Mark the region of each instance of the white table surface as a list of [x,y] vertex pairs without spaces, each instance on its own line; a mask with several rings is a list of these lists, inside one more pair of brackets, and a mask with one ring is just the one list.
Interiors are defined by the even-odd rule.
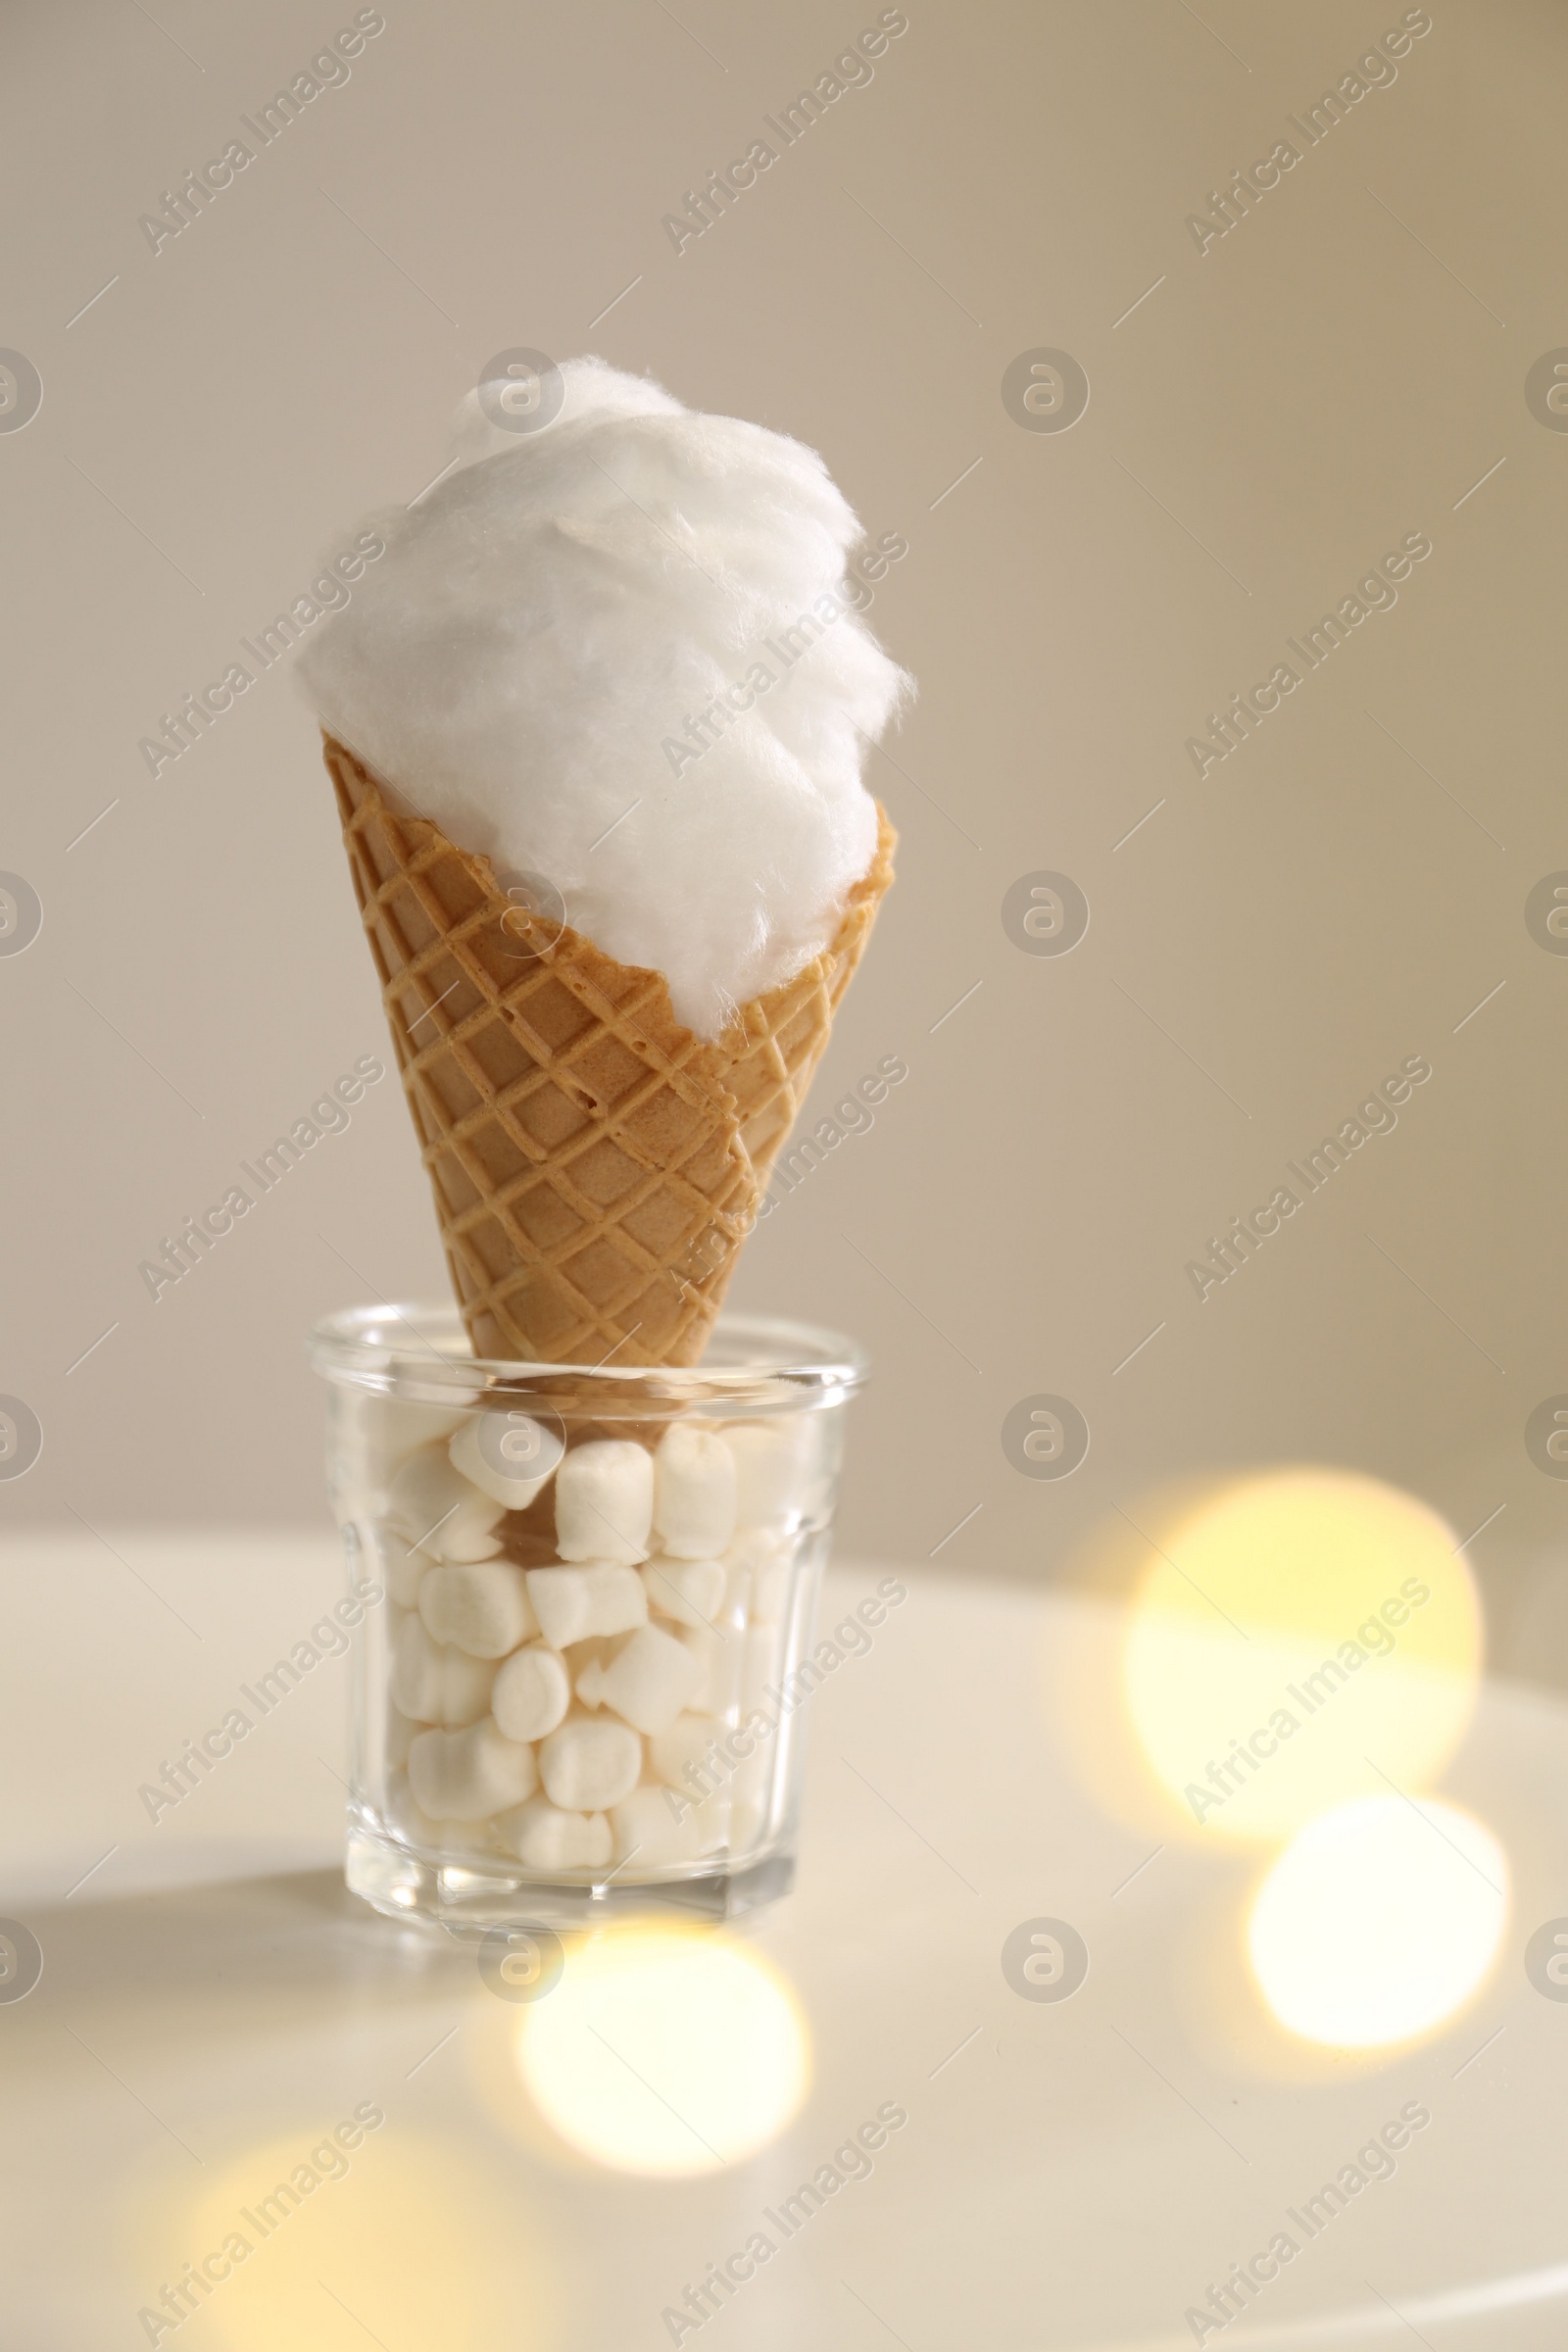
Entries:
[[[1182,2314],[1410,2099],[1433,2123],[1222,2338],[1296,2346],[1424,2341],[1440,2352],[1530,2352],[1568,2341],[1568,2251],[1561,2148],[1568,2008],[1533,1991],[1520,1961],[1529,1929],[1568,1908],[1568,1712],[1522,1687],[1491,1685],[1441,1791],[1484,1818],[1509,1857],[1513,1914],[1493,1974],[1436,2038],[1396,2052],[1314,2052],[1273,2024],[1239,1956],[1245,1907],[1266,1858],[1165,1841],[1102,1802],[1060,1697],[1109,1676],[1118,1621],[1102,1604],[911,1573],[908,1600],[815,1698],[799,1888],[776,1910],[723,1932],[792,1986],[810,2050],[810,2084],[797,2116],[762,2151],[690,2179],[647,2179],[590,2162],[560,2139],[526,2094],[514,2053],[525,2012],[485,1989],[471,1950],[377,1917],[344,1894],[340,1875],[343,1665],[328,1663],[176,1810],[149,1823],[135,1791],[314,1619],[337,1589],[331,1540],[91,1538],[11,1544],[0,1566],[12,1638],[0,1725],[7,1793],[0,1912],[28,1926],[46,1956],[37,1989],[0,2010],[8,2128],[0,2140],[3,2344],[31,2352],[102,2352],[150,2340],[137,2312],[224,2234],[213,2218],[252,2201],[362,2101],[384,2110],[385,2128],[177,2331],[196,2350],[628,2351],[672,2340],[661,2314],[885,2101],[901,2103],[908,2123],[718,2314],[681,2339],[761,2352],[1174,2347],[1195,2340]],[[1088,1982],[1059,2005],[1020,2000],[999,1966],[1007,1932],[1041,1915],[1072,1921],[1092,1952]],[[889,1569],[846,1566],[830,1578],[829,1622]],[[724,2059],[697,2026],[684,2060],[687,2086]],[[646,2092],[681,2106],[680,2075]]]

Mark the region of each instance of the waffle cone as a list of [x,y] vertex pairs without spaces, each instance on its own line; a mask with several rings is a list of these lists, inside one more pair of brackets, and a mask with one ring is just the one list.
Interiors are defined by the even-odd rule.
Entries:
[[577,932],[520,908],[503,893],[488,858],[465,854],[430,820],[393,808],[390,792],[339,742],[323,738],[355,886],[409,1102],[430,1179],[454,1290],[477,1356],[577,1364],[690,1365],[699,1359],[775,1159],[804,1099],[892,875],[893,830],[882,810],[873,866],[854,890],[832,945],[786,982],[745,1004],[716,1042],[702,1041],[675,1019],[662,974],[617,962]]

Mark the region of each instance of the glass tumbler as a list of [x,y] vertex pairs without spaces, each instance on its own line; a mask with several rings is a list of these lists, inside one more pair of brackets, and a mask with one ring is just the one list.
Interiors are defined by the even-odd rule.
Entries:
[[495,1926],[577,1927],[620,1913],[664,1908],[707,1919],[736,1915],[786,1892],[793,1877],[802,1761],[800,1706],[815,1671],[806,1659],[835,1501],[845,1405],[866,1376],[861,1353],[837,1335],[778,1320],[721,1316],[702,1365],[693,1368],[581,1367],[475,1360],[454,1307],[379,1306],[341,1311],[316,1326],[308,1352],[329,1386],[328,1485],[355,1596],[365,1606],[354,1680],[347,1884],[376,1908],[476,1936]]

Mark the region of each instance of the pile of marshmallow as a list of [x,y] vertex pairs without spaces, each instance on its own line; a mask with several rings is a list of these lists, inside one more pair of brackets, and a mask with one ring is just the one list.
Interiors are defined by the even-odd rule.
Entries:
[[[756,1838],[765,1790],[687,1777],[740,1707],[777,1669],[801,1500],[802,1430],[789,1422],[670,1423],[652,1448],[632,1439],[593,1439],[568,1448],[549,1426],[516,1410],[467,1412],[453,1433],[410,1451],[390,1477],[378,1518],[360,1536],[373,1547],[391,1599],[386,1808],[396,1831],[412,1842],[483,1869],[501,1855],[541,1874],[625,1868],[628,1877],[703,1859]],[[506,1514],[526,1511],[552,1489],[555,1559],[526,1568],[506,1556]]]

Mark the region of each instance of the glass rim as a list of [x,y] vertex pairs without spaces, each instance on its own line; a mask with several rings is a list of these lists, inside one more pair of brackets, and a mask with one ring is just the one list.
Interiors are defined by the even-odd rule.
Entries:
[[314,1370],[335,1385],[413,1403],[458,1406],[494,1398],[541,1400],[560,1410],[612,1419],[695,1405],[733,1412],[821,1409],[848,1401],[869,1378],[866,1351],[838,1332],[785,1318],[722,1313],[713,1324],[714,1359],[690,1366],[627,1366],[514,1361],[473,1357],[455,1301],[394,1301],[337,1309],[318,1319],[307,1339],[306,1355]]

